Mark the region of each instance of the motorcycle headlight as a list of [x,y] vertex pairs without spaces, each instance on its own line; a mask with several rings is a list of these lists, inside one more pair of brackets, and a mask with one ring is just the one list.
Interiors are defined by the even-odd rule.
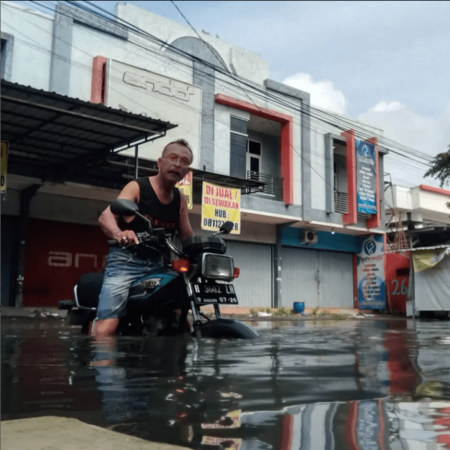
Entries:
[[210,278],[229,281],[234,279],[234,267],[233,258],[229,256],[224,255],[210,254],[203,254],[202,261],[202,275],[206,278]]

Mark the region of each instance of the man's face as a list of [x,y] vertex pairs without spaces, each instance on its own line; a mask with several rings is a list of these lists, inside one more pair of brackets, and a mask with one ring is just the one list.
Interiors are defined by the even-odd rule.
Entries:
[[189,167],[192,158],[191,153],[186,147],[180,144],[170,144],[165,150],[162,156],[158,159],[159,171],[160,175],[169,180],[177,182],[183,179],[189,171]]

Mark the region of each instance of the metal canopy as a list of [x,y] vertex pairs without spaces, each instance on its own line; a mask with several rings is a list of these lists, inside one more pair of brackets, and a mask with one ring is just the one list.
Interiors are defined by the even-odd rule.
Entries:
[[1,139],[9,142],[8,173],[39,178],[45,181],[73,181],[81,177],[85,181],[89,180],[89,168],[118,150],[123,150],[138,143],[142,143],[165,135],[166,131],[178,126],[163,121],[121,111],[104,106],[9,82],[1,79]]
[[[50,182],[72,182],[121,190],[127,182],[134,178],[134,158],[117,153],[165,135],[167,130],[174,129],[177,125],[166,122],[53,93],[9,82],[1,79],[1,139],[9,142],[8,173],[35,178]],[[205,181],[243,189],[244,194],[262,191],[265,183],[193,169],[194,189],[201,189],[201,182]],[[139,159],[139,176],[151,175],[157,172],[157,162]]]
[[[251,180],[203,171],[196,169],[192,169],[193,177],[193,191],[202,192],[202,183],[205,181],[233,188],[237,188],[242,190],[242,194],[248,194],[262,192],[264,188],[264,183]],[[120,176],[128,181],[134,179],[134,158],[121,155],[115,155],[108,158],[108,165],[104,170],[111,171],[115,170],[116,176]],[[139,159],[139,176],[150,176],[154,175],[158,172],[157,163],[149,160]]]

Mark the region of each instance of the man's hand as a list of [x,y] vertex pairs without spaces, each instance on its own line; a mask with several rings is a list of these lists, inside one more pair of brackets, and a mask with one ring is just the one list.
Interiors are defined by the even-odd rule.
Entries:
[[138,238],[133,230],[124,230],[126,231],[121,231],[115,234],[113,238],[117,240],[120,247],[128,246],[134,244],[138,245],[140,243]]

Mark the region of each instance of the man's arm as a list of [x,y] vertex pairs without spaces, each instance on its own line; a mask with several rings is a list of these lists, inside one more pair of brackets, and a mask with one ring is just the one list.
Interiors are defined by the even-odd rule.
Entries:
[[[128,230],[122,231],[118,226],[116,216],[111,211],[109,205],[99,217],[98,221],[101,228],[105,235],[110,239],[116,239],[120,245],[129,245],[134,242],[134,243],[139,244],[139,240],[133,230]],[[132,181],[126,185],[120,193],[118,198],[123,198],[131,200],[137,203],[139,200],[139,186],[136,181]],[[134,216],[130,217],[123,217],[128,222],[134,219]]]
[[178,227],[178,233],[181,239],[184,240],[194,235],[189,219],[188,214],[187,202],[186,198],[180,190],[180,211]]

